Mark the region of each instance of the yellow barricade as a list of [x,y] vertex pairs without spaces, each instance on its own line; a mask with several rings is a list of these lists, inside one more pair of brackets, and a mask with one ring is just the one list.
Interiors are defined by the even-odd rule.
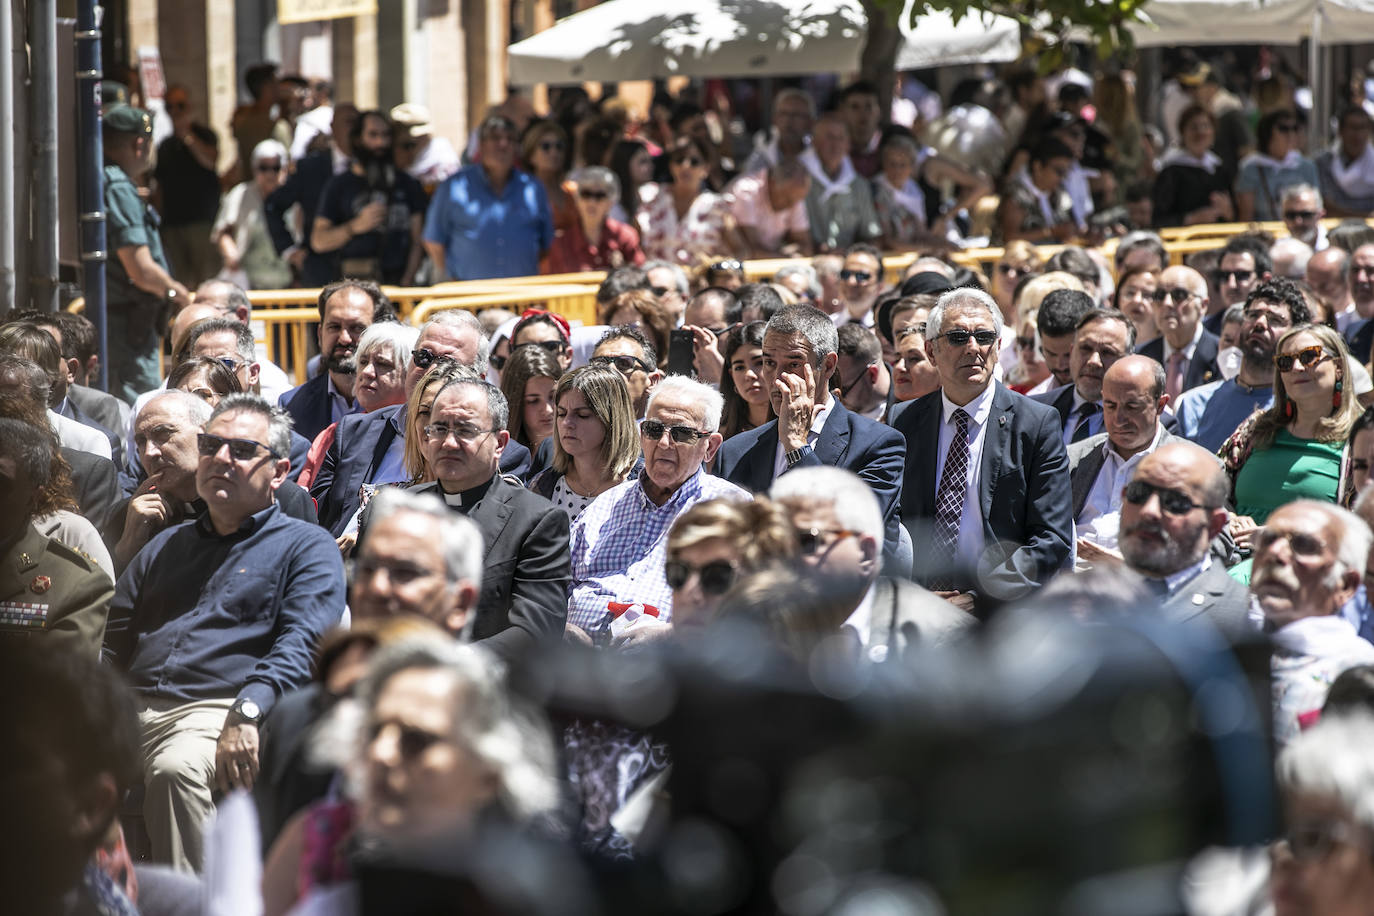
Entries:
[[421,301],[415,308],[410,317],[411,324],[421,325],[438,311],[459,308],[475,312],[490,308],[504,308],[518,313],[528,307],[541,307],[562,315],[572,322],[587,325],[597,325],[595,287],[575,285],[549,286],[531,285],[523,289],[517,287],[494,293],[452,296],[435,296]]

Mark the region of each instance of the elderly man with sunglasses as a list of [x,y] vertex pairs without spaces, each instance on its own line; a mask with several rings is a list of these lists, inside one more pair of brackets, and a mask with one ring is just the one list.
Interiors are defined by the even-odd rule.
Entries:
[[238,394],[224,398],[197,439],[196,492],[206,507],[196,518],[163,530],[149,541],[119,578],[105,635],[105,651],[113,664],[124,671],[139,697],[144,746],[145,815],[154,860],[185,870],[199,870],[202,857],[202,826],[213,810],[212,792],[252,787],[258,771],[258,725],[280,696],[308,681],[317,638],[340,619],[345,602],[342,562],[330,536],[318,527],[286,516],[273,497],[288,475],[289,416],[255,396]]
[[[567,631],[570,639],[604,646],[612,640],[613,622],[632,609],[662,623],[672,622],[672,591],[665,574],[668,531],[676,517],[699,501],[716,498],[750,499],[749,492],[705,471],[722,442],[719,426],[723,403],[719,390],[683,376],[670,376],[658,384],[649,399],[646,415],[639,428],[645,464],[641,474],[603,493],[573,523],[571,537],[572,572]],[[652,638],[666,628],[637,625],[621,637],[629,642]]]
[[1155,322],[1161,336],[1138,346],[1136,351],[1161,363],[1166,369],[1166,392],[1174,403],[1183,392],[1223,377],[1216,359],[1220,346],[1219,337],[1203,327],[1202,318],[1209,296],[1206,279],[1197,271],[1185,266],[1172,266],[1163,271],[1153,295]]

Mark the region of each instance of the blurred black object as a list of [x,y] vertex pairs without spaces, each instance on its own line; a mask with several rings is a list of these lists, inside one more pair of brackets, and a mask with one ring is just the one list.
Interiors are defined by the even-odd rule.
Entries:
[[608,913],[944,913],[973,915],[1181,913],[1176,878],[1187,859],[1207,845],[1264,843],[1274,834],[1267,649],[1262,642],[1231,648],[1209,628],[1169,626],[1149,612],[1092,625],[1076,624],[1059,611],[1007,611],[977,644],[914,656],[910,664],[856,668],[834,663],[795,664],[747,629],[659,654],[561,652],[528,666],[520,677],[557,712],[605,717],[658,732],[672,746],[671,822],[636,870],[600,874],[601,910]]

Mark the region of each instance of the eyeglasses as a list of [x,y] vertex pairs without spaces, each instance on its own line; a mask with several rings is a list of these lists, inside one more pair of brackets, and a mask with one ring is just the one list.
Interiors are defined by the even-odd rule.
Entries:
[[215,358],[232,373],[236,373],[243,362],[232,357],[226,356]]
[[422,432],[427,440],[431,441],[446,442],[451,435],[459,442],[472,442],[489,433],[495,432],[495,429],[485,429],[473,424],[465,424],[451,425],[443,423],[432,423],[423,427]]
[[1219,283],[1227,282],[1228,278],[1234,278],[1235,283],[1248,283],[1255,275],[1254,270],[1228,270],[1218,269],[1211,272],[1214,282]]
[[643,370],[646,374],[653,371],[653,367],[640,358],[628,355],[601,355],[591,357],[588,363],[605,366],[610,365],[624,375],[631,375],[636,369]]
[[743,265],[738,259],[726,259],[711,264],[708,268],[709,271],[743,271]]
[[873,274],[865,271],[841,270],[840,274],[840,278],[845,281],[849,281],[859,283],[867,283],[873,279]]
[[557,340],[548,340],[544,341],[530,341],[518,345],[516,349],[527,347],[538,347],[553,356],[557,356],[561,355],[566,345],[563,341]]
[[858,537],[860,532],[848,529],[828,529],[814,527],[800,530],[798,534],[798,541],[800,552],[804,555],[814,555],[827,549],[845,538],[853,536]]
[[256,458],[260,449],[274,458],[281,459],[280,454],[266,445],[251,439],[221,437],[205,433],[197,434],[197,445],[200,457],[214,457],[223,447],[228,446],[230,455],[233,460],[243,462]]
[[954,329],[937,336],[945,339],[952,345],[958,347],[966,346],[971,339],[980,347],[989,347],[999,339],[996,331],[984,329],[970,331],[963,329]]
[[1314,219],[1318,216],[1316,211],[1308,210],[1301,211],[1295,210],[1293,211],[1287,211],[1283,213],[1283,219],[1291,221],[1309,221]]
[[669,426],[659,421],[646,419],[640,423],[640,436],[656,442],[661,439],[665,432],[669,433],[671,438],[675,443],[684,444],[690,444],[705,436],[710,436],[709,432],[701,431],[688,426],[677,425]]
[[1287,532],[1262,527],[1252,535],[1253,552],[1259,555],[1283,539],[1287,541],[1294,555],[1304,557],[1320,557],[1325,549],[1325,543],[1315,535],[1299,532]]
[[255,165],[255,170],[260,173],[273,173],[280,172],[284,166],[279,162],[272,163],[270,162],[262,162]]
[[369,557],[351,559],[345,562],[345,570],[349,578],[354,581],[370,579],[381,571],[385,571],[391,583],[400,586],[407,585],[422,578],[435,575],[432,571],[409,563],[385,563]]
[[578,194],[579,199],[593,201],[604,201],[610,198],[609,192],[604,190],[586,189],[579,189]]
[[668,586],[675,590],[682,588],[690,579],[693,573],[698,574],[701,591],[706,595],[717,596],[726,593],[734,583],[737,571],[735,566],[725,561],[714,561],[698,567],[681,562],[669,560],[665,564],[665,576]]
[[1175,304],[1181,304],[1192,298],[1195,294],[1185,288],[1178,287],[1170,289],[1158,288],[1145,295],[1156,304],[1161,304],[1167,300],[1171,300]]
[[1279,354],[1274,357],[1274,365],[1282,372],[1288,372],[1292,371],[1295,361],[1301,364],[1303,368],[1310,370],[1332,356],[1321,346],[1313,346],[1303,348],[1293,353]]
[[562,141],[553,140],[540,142],[538,146],[539,150],[546,152],[554,151],[561,152],[564,150],[565,146]]
[[1141,480],[1133,480],[1123,488],[1123,496],[1126,501],[1134,505],[1144,505],[1152,495],[1158,495],[1161,509],[1168,514],[1178,516],[1184,515],[1198,508],[1210,509],[1215,507],[1195,503],[1184,493],[1175,489],[1157,486]]
[[1338,845],[1367,847],[1359,831],[1350,825],[1339,821],[1324,822],[1295,825],[1277,839],[1275,843],[1284,845],[1296,861],[1308,863],[1320,861],[1329,856]]

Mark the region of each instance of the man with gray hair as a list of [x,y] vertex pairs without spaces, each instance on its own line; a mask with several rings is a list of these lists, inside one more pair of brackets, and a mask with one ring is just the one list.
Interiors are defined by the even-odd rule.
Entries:
[[770,136],[765,141],[760,138],[753,151],[740,170],[740,175],[751,175],[773,166],[783,159],[799,156],[809,145],[811,131],[816,114],[815,103],[811,96],[803,90],[795,87],[788,87],[779,91],[773,100]]
[[[1292,238],[1302,242],[1316,252],[1328,247],[1326,232],[1319,222],[1326,215],[1320,191],[1311,185],[1303,183],[1286,188],[1281,192],[1280,205],[1282,218]],[[1276,260],[1276,276],[1293,276],[1278,273]]]
[[[770,318],[764,332],[762,382],[770,394],[777,419],[731,438],[721,447],[715,473],[754,492],[766,492],[778,478],[797,467],[841,467],[860,476],[879,500],[884,521],[883,562],[895,565],[900,545],[900,499],[906,448],[901,435],[889,427],[847,409],[834,395],[831,382],[838,364],[838,332],[827,314],[813,307],[799,305],[782,308]],[[889,564],[888,574],[906,575],[908,571]]]
[[671,317],[675,327],[680,325],[690,292],[690,282],[684,269],[679,265],[663,260],[649,260],[642,266],[651,291]]
[[[675,517],[699,501],[722,497],[748,500],[748,492],[705,471],[722,443],[719,427],[724,400],[717,389],[683,376],[669,376],[655,387],[639,430],[645,465],[641,474],[599,495],[573,524],[571,536],[572,584],[568,606],[568,635],[572,640],[608,644],[612,620],[631,605],[653,606],[660,622],[672,622],[672,592],[665,575],[667,536]],[[639,630],[646,638],[664,628]]]
[[1358,665],[1374,664],[1374,646],[1359,637],[1354,627],[1340,612],[1359,586],[1374,536],[1366,523],[1353,513],[1331,504],[1310,500],[1296,500],[1277,508],[1253,538],[1254,567],[1250,590],[1272,640],[1272,677],[1275,740],[1282,745],[1300,733],[1301,721],[1320,710],[1332,681],[1342,672]]
[[905,579],[879,575],[884,527],[881,509],[871,488],[855,474],[838,468],[806,466],[778,479],[768,495],[785,507],[799,531],[803,563],[825,593],[825,599],[847,609],[845,626],[851,629],[869,661],[899,660],[907,649],[916,645],[940,645],[962,633],[976,621],[972,616]]
[[223,399],[196,440],[196,491],[206,508],[198,517],[155,534],[119,578],[105,635],[105,650],[114,665],[125,672],[140,699],[144,744],[145,817],[155,861],[197,871],[202,859],[201,827],[213,809],[212,792],[252,787],[258,772],[258,725],[279,697],[307,681],[319,635],[340,620],[344,604],[342,563],[332,539],[318,527],[287,516],[272,498],[287,476],[290,421],[284,411],[253,395],[235,394]]
[[1070,478],[1058,411],[1012,393],[994,379],[1003,318],[995,301],[981,290],[957,289],[942,295],[927,318],[926,353],[939,373],[942,389],[919,399],[897,417],[893,427],[907,439],[906,460],[902,483],[901,515],[921,549],[915,552],[915,579],[968,611],[979,593],[1001,601],[1018,599],[1041,586],[1068,562],[1072,540]]
[[1273,278],[1283,278],[1295,280],[1304,280],[1307,265],[1313,255],[1313,249],[1305,242],[1293,237],[1277,239],[1271,246],[1269,252],[1273,267],[1272,274]]

